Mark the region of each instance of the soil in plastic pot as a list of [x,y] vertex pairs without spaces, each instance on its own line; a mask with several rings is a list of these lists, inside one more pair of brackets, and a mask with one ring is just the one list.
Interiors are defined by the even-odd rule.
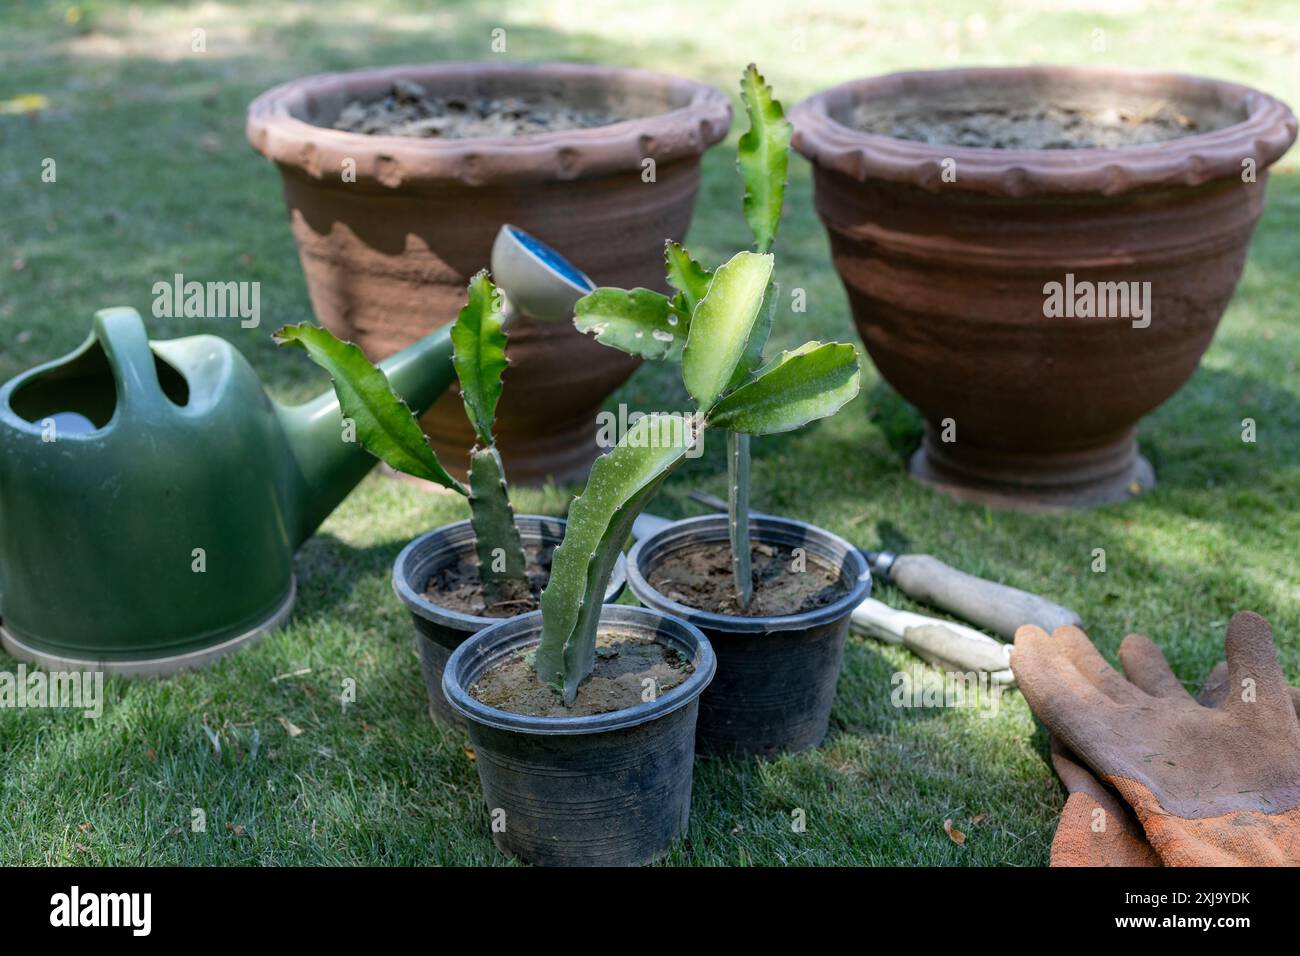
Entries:
[[528,592],[519,596],[488,599],[484,591],[480,574],[480,562],[475,554],[462,555],[454,562],[438,568],[430,574],[423,593],[425,598],[442,607],[459,613],[492,618],[504,618],[539,609],[541,594],[549,578],[552,556],[557,543],[548,542],[524,547],[528,585]]
[[[751,548],[752,596],[748,608],[742,608],[736,592],[729,542],[704,542],[670,553],[649,575],[650,584],[661,593],[685,605],[712,613],[749,617],[778,616],[814,610],[832,603],[849,591],[837,569],[815,558],[810,560],[796,552],[796,548],[758,543]],[[795,570],[801,563],[805,565],[800,572]]]
[[531,663],[531,651],[519,650],[484,673],[470,689],[470,694],[478,701],[494,708],[516,714],[539,717],[588,716],[616,711],[635,706],[651,695],[662,694],[681,684],[695,670],[691,661],[676,649],[632,632],[613,628],[598,635],[595,666],[592,673],[580,686],[572,704],[566,706],[557,691],[539,681]]
[[712,678],[716,665],[708,643],[696,627],[646,609],[619,605],[607,607],[602,614],[595,670],[579,687],[576,701],[566,707],[559,693],[538,680],[530,661],[541,635],[541,614],[537,612],[499,622],[466,641],[451,655],[444,673],[444,689],[450,703],[466,719],[495,843],[506,854],[537,865],[613,866],[636,865],[661,857],[685,834],[689,818],[699,696]]
[[699,626],[711,643],[718,660],[718,675],[701,700],[696,747],[701,754],[725,756],[770,756],[809,749],[822,743],[828,728],[852,610],[870,591],[870,573],[859,551],[836,536],[802,522],[766,517],[751,520],[754,595],[748,609],[742,610],[734,593],[726,516],[718,515],[680,521],[640,541],[629,557],[628,582],[641,604]]
[[[434,722],[464,728],[462,717],[448,704],[442,689],[443,670],[450,655],[464,640],[496,621],[532,611],[539,606],[540,596],[549,578],[551,554],[563,538],[565,526],[563,519],[532,515],[515,516],[527,557],[530,594],[489,604],[483,595],[474,548],[474,533],[469,521],[458,522],[430,531],[409,542],[394,562],[393,588],[410,613],[415,629],[422,672],[430,703],[430,715]],[[618,562],[605,597],[607,602],[616,601],[625,583],[624,560]]]

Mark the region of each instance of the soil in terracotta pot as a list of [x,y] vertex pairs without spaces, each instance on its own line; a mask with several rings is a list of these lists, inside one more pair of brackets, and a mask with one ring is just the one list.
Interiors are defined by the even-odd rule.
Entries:
[[694,670],[693,665],[675,650],[651,639],[614,630],[598,634],[595,666],[592,673],[579,687],[573,705],[565,707],[561,694],[539,681],[533,667],[531,653],[519,652],[485,673],[468,691],[476,700],[503,711],[532,716],[587,716],[620,710],[642,703],[647,679],[653,680],[658,696],[682,683]]
[[647,575],[648,583],[663,596],[694,609],[736,616],[784,616],[818,609],[834,602],[848,592],[836,570],[818,561],[805,550],[800,571],[793,549],[760,543],[752,547],[753,596],[749,609],[741,609],[736,599],[729,543],[711,542],[687,546],[671,553]]
[[607,109],[577,107],[551,95],[521,96],[454,95],[430,95],[419,85],[410,81],[397,81],[389,94],[378,100],[350,102],[333,123],[334,129],[365,134],[422,138],[463,139],[512,136],[605,126],[630,118]]
[[526,570],[530,593],[527,597],[488,604],[485,599],[479,577],[479,563],[475,555],[463,556],[459,562],[441,568],[428,579],[423,596],[442,608],[479,617],[506,618],[540,608],[540,596],[549,578],[554,545],[525,545]]
[[1094,107],[1066,107],[1048,104],[1026,108],[961,109],[928,111],[923,113],[883,112],[878,104],[861,104],[855,113],[854,126],[864,132],[930,144],[999,149],[1036,149],[1040,150],[1114,148],[1163,142],[1200,132],[1194,119],[1163,103],[1144,109],[1116,106]]

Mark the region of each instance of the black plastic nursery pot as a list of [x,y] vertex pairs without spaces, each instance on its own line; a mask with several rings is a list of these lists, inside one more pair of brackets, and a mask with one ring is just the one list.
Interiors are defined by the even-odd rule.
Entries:
[[532,864],[562,866],[628,866],[649,862],[663,855],[686,831],[689,815],[699,697],[715,675],[715,658],[709,643],[700,630],[685,622],[638,606],[610,605],[602,611],[600,629],[613,628],[666,645],[693,662],[693,671],[683,682],[652,701],[608,713],[576,717],[528,716],[503,711],[476,700],[468,690],[497,663],[539,642],[542,625],[541,611],[496,622],[462,644],[449,658],[442,681],[446,699],[466,720],[497,847],[503,852]]
[[[394,560],[393,588],[410,613],[416,631],[422,671],[430,702],[430,715],[436,721],[463,727],[464,719],[448,704],[442,689],[443,671],[452,652],[467,638],[505,619],[471,615],[440,606],[425,595],[426,585],[433,574],[450,564],[474,553],[475,535],[468,519],[429,531],[408,543]],[[565,519],[535,515],[517,515],[515,520],[523,545],[557,545],[564,539]],[[606,592],[605,602],[616,602],[626,583],[625,558],[620,555]]]
[[710,515],[678,521],[639,541],[628,556],[628,580],[632,592],[645,607],[681,618],[703,631],[718,657],[718,675],[701,701],[696,744],[702,755],[767,756],[815,748],[826,736],[852,610],[870,595],[871,573],[862,552],[835,534],[799,521],[773,517],[750,517],[752,543],[804,549],[809,557],[837,570],[846,592],[834,602],[814,610],[781,616],[747,617],[701,611],[668,598],[649,584],[650,571],[675,553],[694,545],[728,541],[728,516]]

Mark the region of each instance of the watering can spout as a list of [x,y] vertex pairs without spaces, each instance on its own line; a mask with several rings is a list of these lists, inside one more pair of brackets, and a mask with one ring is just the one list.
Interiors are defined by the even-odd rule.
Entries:
[[[296,513],[299,519],[289,527],[295,547],[304,542],[365,475],[374,462],[350,432],[345,433],[339,403],[332,388],[315,399],[295,407],[277,407],[296,462],[295,495],[288,503],[290,516]],[[533,321],[570,322],[576,301],[595,288],[595,283],[552,248],[514,225],[506,224],[500,228],[491,253],[492,276],[504,294],[507,323],[524,316]],[[418,416],[428,409],[446,390],[455,378],[449,323],[379,364],[394,390]]]
[[[297,517],[296,525],[288,529],[296,546],[302,544],[369,471],[376,461],[355,439],[354,429],[346,429],[337,396],[332,387],[314,399],[298,406],[277,406],[277,412],[288,439],[296,472],[295,491],[289,503]],[[416,414],[421,414],[444,393],[454,379],[450,326],[444,326],[379,363],[394,390]]]

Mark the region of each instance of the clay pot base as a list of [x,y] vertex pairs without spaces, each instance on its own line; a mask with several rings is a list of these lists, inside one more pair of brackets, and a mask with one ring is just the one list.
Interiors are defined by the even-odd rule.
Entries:
[[1148,459],[1138,452],[1136,441],[1130,436],[1109,445],[1070,454],[1037,453],[1021,455],[1006,452],[975,454],[956,445],[935,447],[928,432],[921,446],[910,458],[908,469],[914,479],[955,500],[1023,513],[1059,513],[1074,509],[1127,501],[1155,487],[1155,473]]

